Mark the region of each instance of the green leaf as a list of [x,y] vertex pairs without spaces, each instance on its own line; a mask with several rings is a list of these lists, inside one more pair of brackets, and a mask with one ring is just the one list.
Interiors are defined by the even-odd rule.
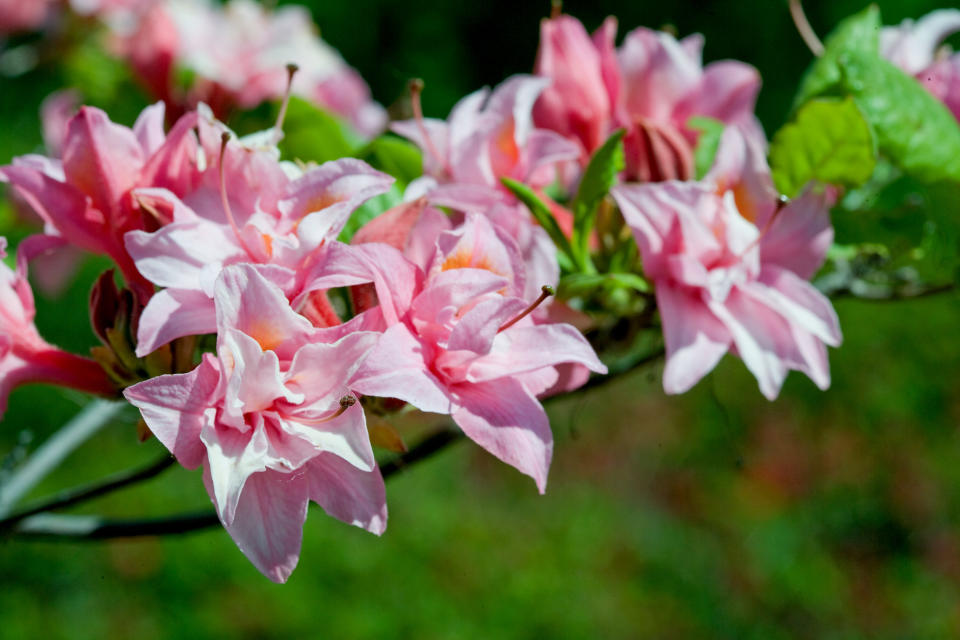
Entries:
[[712,167],[716,156],[725,126],[723,122],[709,117],[698,116],[691,118],[687,123],[687,127],[700,132],[694,152],[695,169],[697,181],[703,179]]
[[943,180],[960,181],[960,126],[950,111],[917,81],[878,56],[852,52],[841,55],[840,63],[845,85],[876,134],[880,151],[903,170],[921,180],[928,182]]
[[869,180],[876,164],[876,146],[869,126],[852,98],[843,99],[823,98],[810,101],[798,111],[794,122],[787,124],[775,134],[770,149],[770,162],[775,184],[779,191],[790,198],[794,197],[811,181],[856,188]]
[[805,75],[794,104],[795,109],[813,97],[825,93],[838,86],[843,79],[839,66],[839,59],[843,54],[851,52],[878,55],[879,49],[879,34],[881,26],[881,19],[879,10],[874,4],[864,10],[842,21],[826,40],[824,54],[815,61]]
[[573,271],[573,253],[570,243],[558,224],[550,209],[537,195],[532,189],[522,183],[503,176],[501,181],[507,189],[511,191],[530,211],[539,224],[544,228],[558,249],[558,260],[562,269],[566,271]]
[[600,288],[611,290],[622,289],[629,289],[646,294],[651,292],[652,288],[648,281],[639,275],[631,273],[616,273],[598,274],[574,273],[563,277],[560,281],[558,289],[558,296],[563,299],[574,297],[581,297],[591,293]]
[[401,203],[403,193],[398,184],[394,183],[388,192],[372,198],[353,211],[337,239],[341,242],[348,243],[359,229],[364,225],[389,209]]
[[356,157],[367,162],[376,168],[393,176],[404,186],[423,174],[422,163],[422,154],[416,146],[405,140],[389,134],[375,139],[358,152]]
[[615,183],[618,175],[625,167],[625,162],[622,141],[625,131],[619,130],[612,134],[602,146],[595,151],[583,175],[576,195],[571,206],[574,215],[572,245],[574,261],[583,272],[593,270],[590,258],[589,241],[594,225],[599,205]]
[[305,162],[314,162],[321,163],[339,158],[353,156],[355,151],[362,145],[363,141],[348,125],[308,101],[294,96],[290,101],[283,128],[285,136],[279,145],[284,157],[295,158]]

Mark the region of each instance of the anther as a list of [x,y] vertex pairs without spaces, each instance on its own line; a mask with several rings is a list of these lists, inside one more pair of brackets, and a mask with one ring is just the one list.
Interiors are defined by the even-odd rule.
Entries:
[[421,97],[424,87],[423,79],[415,78],[409,81],[409,88],[411,100],[411,106],[414,118],[424,142],[425,150],[442,166],[442,170],[448,175],[452,174],[444,156],[439,153],[428,133],[424,120],[422,108]]
[[551,10],[550,19],[556,19],[560,17],[562,13],[562,0],[551,0]]
[[518,315],[504,324],[498,329],[498,333],[503,331],[511,327],[534,311],[537,308],[549,297],[554,295],[554,289],[548,285],[544,285],[541,290],[541,295],[532,303]]
[[286,89],[274,129],[279,133],[282,132],[283,123],[287,112],[292,92],[292,85],[294,77],[299,69],[298,64],[290,63],[285,66],[288,74]]

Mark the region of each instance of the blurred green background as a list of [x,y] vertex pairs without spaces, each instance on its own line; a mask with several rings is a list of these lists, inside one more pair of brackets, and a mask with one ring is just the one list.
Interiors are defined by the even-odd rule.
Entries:
[[[394,638],[960,638],[960,299],[953,295],[906,302],[837,302],[846,342],[831,354],[833,387],[823,394],[799,374],[791,375],[778,402],[766,403],[740,361],[730,357],[687,396],[664,397],[657,366],[550,407],[557,444],[547,496],[538,496],[532,482],[465,442],[389,481],[390,526],[380,539],[310,511],[300,564],[287,585],[274,585],[257,573],[221,529],[180,537],[82,544],[0,541],[0,638]],[[455,3],[438,0],[318,0],[309,4],[325,37],[368,79],[378,100],[390,105],[414,75],[426,80],[425,110],[442,117],[461,95],[531,67],[548,1]],[[736,57],[758,66],[765,80],[758,111],[769,133],[781,125],[809,55],[793,29],[783,1],[691,1],[664,3],[567,1],[564,7],[592,29],[609,13],[620,16],[621,34],[638,25],[674,25],[679,33],[704,32],[707,60]],[[125,105],[114,118],[129,123],[145,99],[134,92],[114,96],[109,74],[123,74],[90,50],[81,50],[60,69],[45,66],[17,78],[0,78],[0,161],[40,147],[37,107],[44,94],[61,85],[82,81],[97,102]],[[156,458],[160,445],[135,443],[133,412],[89,442],[35,492],[35,497]],[[34,447],[76,412],[84,398],[37,387],[16,391],[0,431],[0,457]],[[198,474],[176,469],[149,483],[85,506],[83,511],[120,516],[154,515],[199,509],[209,504]],[[38,326],[51,341],[82,352],[94,342],[86,321],[86,291],[104,263],[87,263],[64,298],[39,301]],[[807,1],[807,13],[819,34],[863,5],[862,0]],[[878,1],[887,24],[950,4],[921,0]]]

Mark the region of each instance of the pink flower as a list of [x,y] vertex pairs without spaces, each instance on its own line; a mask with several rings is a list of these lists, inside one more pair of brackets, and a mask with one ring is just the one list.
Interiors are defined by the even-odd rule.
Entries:
[[[529,76],[518,75],[507,79],[491,93],[487,88],[477,91],[459,101],[454,107],[447,121],[421,118],[393,123],[390,129],[414,142],[423,150],[425,177],[410,187],[416,195],[432,191],[463,200],[482,199],[485,204],[497,203],[497,194],[510,195],[499,181],[502,177],[512,178],[536,188],[543,188],[555,181],[557,164],[579,158],[578,148],[552,131],[535,128],[532,119],[533,104],[547,85],[547,81]],[[415,110],[419,112],[419,103],[416,98]]]
[[[355,159],[341,159],[301,172],[278,162],[276,147],[255,147],[231,140],[224,149],[222,185],[219,149],[227,129],[203,109],[198,120],[199,146],[207,166],[193,178],[193,186],[181,190],[180,198],[168,189],[138,189],[134,196],[156,211],[169,212],[169,222],[154,232],[134,230],[125,236],[126,248],[138,268],[152,284],[165,288],[152,296],[139,324],[137,354],[145,355],[173,339],[187,335],[212,333],[216,327],[212,288],[223,266],[245,262],[261,265],[262,272],[287,291],[291,299],[305,293],[305,279],[324,258],[327,248],[336,238],[352,211],[366,200],[387,190],[394,179]],[[329,321],[339,322],[322,298],[313,298]]]
[[960,120],[960,54],[952,54],[947,47],[941,48],[941,44],[952,34],[960,30],[960,9],[945,9],[932,12],[917,21],[906,20],[897,27],[885,27],[880,34],[881,54],[887,59],[907,73],[916,77],[936,97],[945,104],[956,117]]
[[[43,383],[59,385],[98,395],[112,396],[116,390],[100,366],[92,360],[65,352],[47,343],[39,334],[34,323],[35,310],[32,292],[26,278],[27,262],[34,256],[62,241],[43,235],[31,237],[21,243],[18,253],[16,272],[0,261],[0,416],[5,411],[9,394],[17,386],[28,383]],[[0,237],[0,259],[6,257],[7,238]]]
[[[210,105],[218,115],[224,116],[235,107],[249,109],[267,100],[280,98],[286,93],[288,74],[286,65],[293,63],[300,68],[293,82],[293,93],[313,101],[346,119],[363,135],[372,137],[382,131],[386,123],[386,112],[371,99],[369,88],[356,72],[346,64],[337,52],[319,38],[308,11],[302,7],[288,6],[271,11],[250,0],[232,0],[224,6],[204,0],[163,0],[153,5],[129,32],[118,31],[117,36],[122,54],[128,57],[150,91],[177,112],[193,108],[200,102]],[[175,81],[177,70],[186,70],[197,76],[184,95]]]
[[[393,301],[397,314],[358,373],[353,389],[368,395],[401,399],[424,411],[449,414],[471,439],[500,459],[533,478],[543,493],[552,452],[552,438],[546,414],[536,397],[559,381],[556,365],[575,362],[597,372],[607,371],[583,336],[569,324],[535,324],[529,316],[529,301],[515,295],[523,286],[523,263],[515,244],[480,215],[470,215],[461,229],[440,234],[434,259],[422,284],[414,280],[412,295],[405,293]],[[409,292],[412,286],[388,271],[384,276],[393,280],[385,290]]]
[[614,50],[616,22],[610,17],[590,40],[579,21],[569,16],[559,16],[543,22],[537,72],[555,81],[538,102],[534,110],[536,126],[549,128],[579,142],[583,148],[582,163],[616,128],[625,128],[626,179],[648,182],[693,177],[693,152],[698,134],[687,126],[693,116],[709,117],[741,127],[760,147],[765,145],[764,133],[753,113],[761,78],[753,67],[736,61],[722,61],[702,66],[703,38],[697,34],[679,41],[668,33],[638,28],[628,34],[619,50]]
[[44,26],[56,4],[56,0],[0,0],[0,36],[27,31],[37,30]]
[[386,527],[385,489],[369,443],[363,411],[353,394],[355,373],[377,338],[377,333],[355,332],[330,343],[327,335],[291,309],[284,293],[249,265],[236,265],[225,268],[216,282],[217,356],[206,355],[200,366],[188,374],[159,376],[125,390],[125,397],[139,409],[151,430],[187,469],[203,467],[205,485],[225,528],[250,561],[273,582],[285,582],[297,564],[308,501],[318,502],[329,515],[380,535]]
[[601,146],[613,129],[619,88],[619,76],[614,45],[617,24],[614,18],[608,18],[591,39],[580,21],[566,14],[541,21],[540,42],[535,69],[536,75],[552,79],[552,83],[541,95],[534,107],[534,120],[537,126],[557,132],[569,139],[578,141],[582,148],[581,162],[585,164],[591,152]]
[[123,235],[129,230],[144,228],[142,212],[130,192],[147,180],[157,180],[156,171],[151,168],[163,160],[160,150],[165,140],[162,103],[144,110],[132,129],[112,123],[104,112],[92,107],[83,107],[68,123],[63,142],[62,160],[36,155],[16,157],[11,164],[0,168],[0,181],[11,183],[14,193],[29,205],[46,224],[47,233],[62,237],[79,248],[110,256],[116,262],[128,283],[146,298],[153,289],[138,272],[123,245]]
[[707,179],[700,183],[671,181],[654,185],[626,185],[614,187],[613,194],[640,247],[645,275],[654,281],[667,353],[663,387],[667,393],[682,393],[693,387],[731,349],[742,358],[767,398],[775,399],[790,368],[804,372],[823,390],[830,385],[829,368],[825,345],[836,346],[842,341],[838,321],[829,301],[807,281],[822,263],[833,236],[828,213],[828,199],[812,189],[780,209],[765,160],[734,126],[725,131],[715,165]]

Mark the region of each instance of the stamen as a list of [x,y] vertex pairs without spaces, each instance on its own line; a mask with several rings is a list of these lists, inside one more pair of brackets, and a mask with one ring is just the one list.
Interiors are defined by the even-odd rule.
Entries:
[[345,395],[339,399],[339,407],[335,413],[324,418],[310,419],[306,419],[298,417],[289,417],[290,420],[306,425],[317,425],[332,421],[340,416],[357,403],[356,397],[352,395]]
[[219,178],[220,194],[223,208],[228,221],[240,245],[248,254],[248,255],[256,260],[255,254],[250,249],[245,242],[233,215],[226,192],[224,163],[226,148],[231,136],[228,132],[223,132],[221,136],[221,146],[219,158]]
[[299,68],[295,63],[290,63],[285,66],[288,73],[286,90],[284,96],[274,129],[278,132],[282,132],[283,123],[287,112],[292,92],[292,83],[295,75]]
[[560,17],[562,13],[562,0],[552,0],[551,5],[551,10],[550,19],[556,19]]
[[424,87],[424,83],[422,79],[415,78],[409,82],[409,89],[411,97],[411,105],[415,121],[420,131],[427,152],[440,164],[445,174],[452,175],[452,171],[447,163],[446,158],[439,153],[428,133],[424,120],[421,101],[421,94]]
[[554,289],[548,285],[544,285],[541,290],[541,295],[531,304],[518,315],[504,324],[498,329],[498,333],[503,331],[511,327],[531,313],[545,301],[549,297],[554,295]]
[[812,53],[817,57],[821,57],[825,51],[824,46],[813,29],[808,20],[803,9],[801,0],[789,0],[789,8],[791,16],[799,34]]
[[790,201],[789,198],[781,194],[778,199],[777,205],[775,210],[760,231],[758,235],[737,257],[741,259],[759,244],[771,228],[774,222],[781,212]]

